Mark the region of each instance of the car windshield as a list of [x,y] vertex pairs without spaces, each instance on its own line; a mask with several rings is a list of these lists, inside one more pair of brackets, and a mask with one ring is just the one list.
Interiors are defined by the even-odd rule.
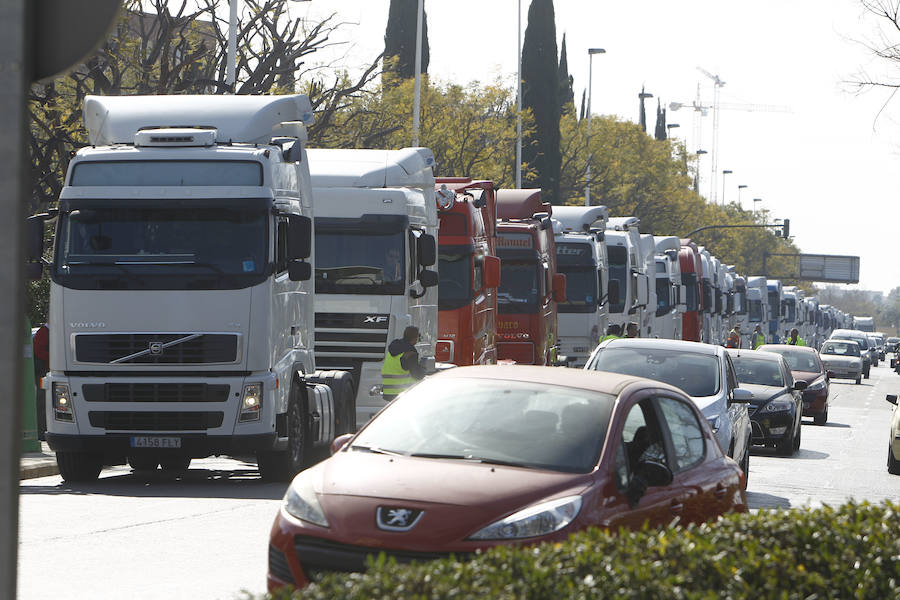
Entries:
[[637,347],[628,348],[623,345],[608,347],[600,351],[591,366],[594,370],[606,371],[649,378],[667,383],[679,388],[692,397],[712,396],[718,393],[720,385],[719,359],[715,356],[701,354],[680,350]]
[[860,356],[860,352],[857,344],[852,343],[832,342],[827,342],[823,345],[820,354],[827,355]]
[[777,353],[783,356],[792,371],[817,372],[821,372],[820,366],[813,352],[805,352],[793,351],[776,347],[769,346],[765,346],[758,349]]
[[746,354],[737,356],[731,355],[739,383],[782,387],[785,385],[783,375],[780,368],[779,363],[774,360],[769,360],[751,357]]
[[425,380],[406,392],[379,414],[354,440],[351,450],[387,452],[413,456],[478,461],[565,472],[590,472],[597,463],[606,433],[615,397],[604,393],[549,384],[477,378],[438,377]]

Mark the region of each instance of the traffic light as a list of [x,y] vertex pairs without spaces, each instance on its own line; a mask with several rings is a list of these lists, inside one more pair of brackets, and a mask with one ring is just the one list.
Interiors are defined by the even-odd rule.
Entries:
[[789,238],[790,223],[790,219],[784,219],[783,221],[782,232],[782,236],[785,240]]

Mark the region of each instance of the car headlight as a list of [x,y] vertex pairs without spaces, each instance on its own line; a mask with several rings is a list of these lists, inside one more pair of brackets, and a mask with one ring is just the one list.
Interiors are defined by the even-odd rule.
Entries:
[[562,529],[574,520],[580,510],[582,503],[582,496],[570,496],[543,503],[524,509],[481,529],[469,538],[473,540],[496,540],[529,538],[548,534]]
[[766,404],[763,410],[769,412],[774,412],[787,411],[791,409],[793,403],[791,401],[784,399],[776,399]]
[[718,416],[708,418],[708,423],[714,434],[717,434],[721,424],[721,415],[716,415]]
[[263,387],[261,383],[254,383],[243,386],[241,409],[239,418],[239,422],[256,421],[260,419],[260,413]]
[[819,391],[825,388],[825,382],[824,378],[820,378],[806,388],[807,391]]
[[324,527],[330,527],[311,482],[310,477],[305,471],[297,475],[288,488],[283,500],[283,507],[291,515],[299,519]]
[[850,366],[856,367],[861,366],[862,362],[860,359],[854,359],[850,361],[849,362]]

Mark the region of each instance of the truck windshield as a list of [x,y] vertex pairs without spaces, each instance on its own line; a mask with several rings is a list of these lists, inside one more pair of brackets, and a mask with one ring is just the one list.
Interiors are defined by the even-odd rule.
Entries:
[[790,323],[796,322],[796,305],[794,299],[784,300],[784,307],[785,320]]
[[345,230],[320,225],[321,221],[317,218],[315,236],[315,292],[329,294],[361,294],[394,295],[403,294],[405,290],[404,232]]
[[629,279],[628,274],[627,248],[623,246],[608,246],[609,276],[610,281],[615,280],[619,281],[619,302],[609,304],[609,313],[620,313],[624,312]]
[[668,313],[671,308],[670,296],[669,292],[670,288],[670,281],[667,276],[665,277],[656,277],[656,289],[657,299],[656,316],[662,316]]
[[134,161],[119,160],[115,161],[82,161],[74,165],[70,181],[70,186],[252,186],[261,186],[263,182],[262,164],[256,161],[216,160],[217,161],[153,160]]
[[685,302],[687,311],[698,311],[698,301],[697,278],[696,273],[682,273],[682,279],[686,292]]
[[504,259],[501,263],[501,280],[498,295],[498,306],[500,314],[531,313],[537,312],[539,301],[539,268],[535,262],[513,261]]
[[458,250],[451,247],[439,247],[439,258],[438,270],[439,276],[438,299],[438,310],[454,310],[467,305],[473,297],[472,282],[473,265],[471,252]]
[[762,304],[761,300],[755,299],[749,299],[749,322],[761,322],[762,318]]
[[780,295],[778,291],[769,291],[768,296],[771,319],[777,320],[782,314],[780,303]]
[[566,275],[566,301],[558,304],[558,311],[562,313],[592,313],[596,311],[598,300],[598,280],[596,268],[590,266],[584,267],[564,266],[558,271]]
[[235,289],[254,285],[267,277],[267,213],[264,209],[224,208],[101,207],[97,208],[77,208],[60,214],[53,276],[61,285],[78,289]]

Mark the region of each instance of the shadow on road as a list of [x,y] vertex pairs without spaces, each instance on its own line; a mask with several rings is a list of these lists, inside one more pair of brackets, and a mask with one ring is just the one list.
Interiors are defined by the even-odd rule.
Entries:
[[749,509],[786,509],[791,508],[791,503],[788,498],[760,492],[755,492],[748,490],[746,494]]
[[149,497],[204,498],[266,499],[277,500],[283,498],[288,482],[262,482],[255,465],[250,468],[241,468],[230,470],[204,469],[192,469],[179,473],[165,472],[161,470],[136,472],[121,468],[91,483],[61,483],[54,486],[26,485],[20,486],[20,494],[25,495],[91,495]]
[[801,447],[797,452],[790,456],[779,455],[775,449],[759,446],[755,446],[751,448],[751,456],[764,456],[787,460],[793,459],[820,460],[830,457],[830,454]]

